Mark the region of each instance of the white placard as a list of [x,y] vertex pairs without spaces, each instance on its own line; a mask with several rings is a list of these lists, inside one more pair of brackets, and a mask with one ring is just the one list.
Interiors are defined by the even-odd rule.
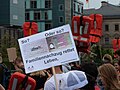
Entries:
[[72,35],[71,30],[69,25],[66,25],[56,28],[40,33],[29,36],[24,38],[18,39],[19,44],[23,60],[25,68],[25,72],[28,73],[36,71],[41,70],[52,67],[52,66],[56,66],[67,63],[72,62],[80,60],[79,59],[77,52]]

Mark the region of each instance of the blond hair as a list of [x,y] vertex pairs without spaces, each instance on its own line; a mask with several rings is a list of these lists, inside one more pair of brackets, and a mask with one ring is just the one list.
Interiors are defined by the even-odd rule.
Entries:
[[98,68],[99,73],[101,77],[102,77],[105,84],[105,90],[120,90],[120,84],[118,78],[117,72],[113,65],[109,64],[104,64]]
[[108,63],[112,63],[113,61],[112,56],[108,54],[105,54],[103,57],[103,62]]

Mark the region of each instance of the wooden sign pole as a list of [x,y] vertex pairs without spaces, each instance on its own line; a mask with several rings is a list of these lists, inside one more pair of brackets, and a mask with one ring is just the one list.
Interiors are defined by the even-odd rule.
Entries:
[[60,90],[58,88],[58,84],[56,76],[55,68],[53,67],[52,66],[52,70],[54,77],[56,88],[56,90]]

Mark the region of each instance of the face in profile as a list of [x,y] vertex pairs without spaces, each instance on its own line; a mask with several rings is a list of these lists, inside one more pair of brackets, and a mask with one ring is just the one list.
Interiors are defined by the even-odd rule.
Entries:
[[17,58],[14,62],[15,65],[19,68],[24,68],[24,66],[23,62],[21,58]]
[[117,62],[113,64],[115,65],[114,66],[117,71],[119,71],[119,66]]
[[[110,64],[104,64],[102,65],[98,69],[101,80],[106,90],[112,90],[110,88],[116,88],[116,86],[113,86],[114,84],[118,83],[118,74],[117,71],[113,65]],[[115,90],[118,90],[118,89],[115,89]],[[109,88],[109,89],[108,88]]]
[[105,85],[104,76],[103,78],[100,74],[99,76],[99,80],[100,79],[103,86]]
[[24,68],[24,65],[22,61],[17,61],[16,64],[19,68]]

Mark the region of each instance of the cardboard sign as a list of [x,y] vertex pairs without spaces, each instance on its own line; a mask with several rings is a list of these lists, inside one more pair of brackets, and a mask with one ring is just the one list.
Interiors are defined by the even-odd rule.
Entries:
[[79,59],[77,52],[72,35],[71,30],[69,25],[66,25],[56,28],[40,33],[29,36],[24,38],[18,39],[23,60],[25,68],[25,72],[28,73],[36,71],[41,70],[55,66],[76,61],[80,60]]
[[14,61],[17,57],[16,48],[12,47],[14,48],[7,48],[8,58],[9,58],[9,62],[13,62],[13,59]]

